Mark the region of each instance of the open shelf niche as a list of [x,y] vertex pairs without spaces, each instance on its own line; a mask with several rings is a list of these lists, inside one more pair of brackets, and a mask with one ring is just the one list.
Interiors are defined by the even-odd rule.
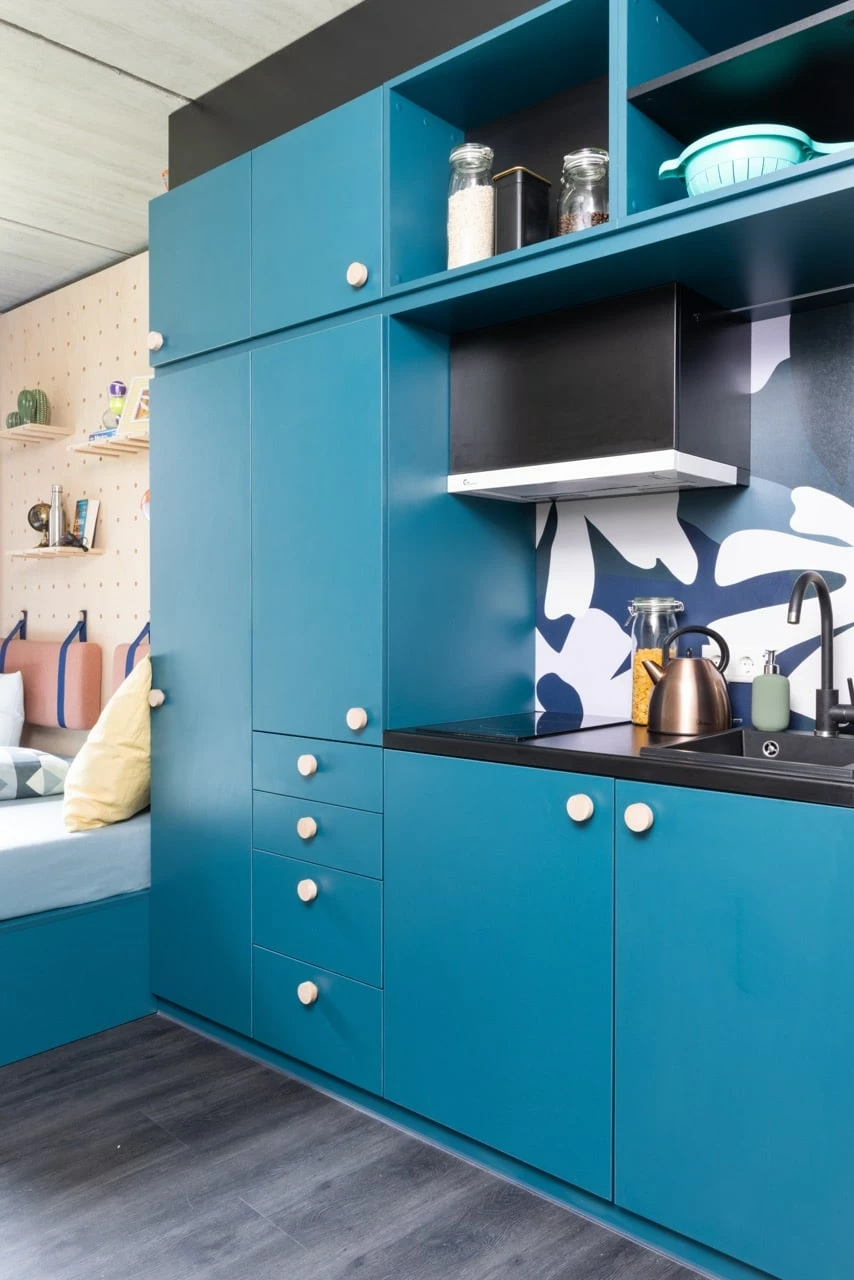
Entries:
[[[564,154],[585,146],[607,148],[614,160],[609,107],[609,6],[606,0],[574,0],[543,7],[391,83],[389,92],[387,240],[387,279],[394,288],[447,271],[447,211],[450,151],[463,140],[489,144],[495,152],[494,173],[522,164],[551,181],[551,206],[554,225]],[[500,255],[456,271],[467,272],[575,240],[609,233],[610,223]]]

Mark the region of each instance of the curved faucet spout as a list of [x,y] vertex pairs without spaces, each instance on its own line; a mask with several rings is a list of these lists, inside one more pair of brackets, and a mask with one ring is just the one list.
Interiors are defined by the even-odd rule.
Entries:
[[833,612],[830,591],[824,578],[818,572],[808,571],[801,574],[796,581],[791,594],[788,613],[788,623],[793,624],[800,623],[802,604],[808,586],[813,585],[819,603],[821,622],[821,679],[822,689],[827,691],[833,689]]

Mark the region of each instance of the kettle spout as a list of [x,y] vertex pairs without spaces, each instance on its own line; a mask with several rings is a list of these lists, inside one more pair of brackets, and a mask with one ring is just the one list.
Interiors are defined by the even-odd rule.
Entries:
[[656,661],[648,659],[642,659],[642,665],[655,686],[660,683],[665,673],[663,668]]

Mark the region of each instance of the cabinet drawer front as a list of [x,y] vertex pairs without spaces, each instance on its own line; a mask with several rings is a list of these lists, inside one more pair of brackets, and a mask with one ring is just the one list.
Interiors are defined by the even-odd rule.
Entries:
[[[254,1035],[257,1040],[285,1054],[376,1094],[381,1092],[382,993],[377,989],[255,947],[254,952]],[[298,988],[305,983],[312,983],[317,989],[317,999],[310,1005],[300,1003]]]
[[[253,797],[254,845],[258,849],[377,879],[382,878],[382,818],[380,814],[256,790]],[[312,822],[317,829],[311,836]]]
[[[255,850],[254,856],[253,898],[254,908],[254,942],[261,946],[377,987],[381,986],[381,931],[382,887],[377,881]],[[299,887],[304,896],[316,895],[307,901],[300,898]]]
[[[351,808],[382,812],[382,749],[326,740],[261,733],[254,733],[253,785],[256,789]],[[297,767],[301,757],[312,757],[317,769],[307,777]]]

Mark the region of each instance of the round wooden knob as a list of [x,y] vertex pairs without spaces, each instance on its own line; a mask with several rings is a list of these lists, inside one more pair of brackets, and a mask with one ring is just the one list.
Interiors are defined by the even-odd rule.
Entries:
[[314,982],[306,981],[299,984],[297,991],[297,995],[300,1002],[305,1006],[309,1006],[316,1002],[319,995],[319,991],[317,986]]
[[315,756],[311,754],[303,754],[298,758],[297,765],[297,769],[301,776],[308,778],[315,774],[318,768],[318,762]]
[[369,272],[368,268],[365,264],[358,262],[354,262],[349,265],[346,274],[347,283],[354,289],[360,289],[367,283],[369,276]]
[[307,841],[312,839],[316,836],[318,829],[318,825],[315,819],[310,816],[305,816],[298,820],[296,828],[298,835],[302,840]]
[[297,894],[300,900],[304,903],[309,903],[315,900],[318,895],[318,887],[315,881],[308,879],[304,879],[299,882],[297,888]]
[[595,807],[592,798],[585,794],[575,794],[568,799],[566,807],[568,815],[573,822],[580,823],[585,823],[594,815]]
[[626,808],[624,815],[625,824],[630,831],[639,834],[649,831],[654,826],[655,816],[650,806],[644,803],[634,803]]
[[152,689],[149,694],[148,700],[151,708],[157,708],[163,705],[165,701],[165,695],[163,691],[158,689]]
[[149,331],[147,343],[149,351],[155,352],[159,351],[163,348],[165,341],[164,335],[156,331]]
[[349,708],[346,714],[346,724],[351,731],[356,732],[363,730],[367,726],[368,720],[368,715],[366,709],[359,707]]

